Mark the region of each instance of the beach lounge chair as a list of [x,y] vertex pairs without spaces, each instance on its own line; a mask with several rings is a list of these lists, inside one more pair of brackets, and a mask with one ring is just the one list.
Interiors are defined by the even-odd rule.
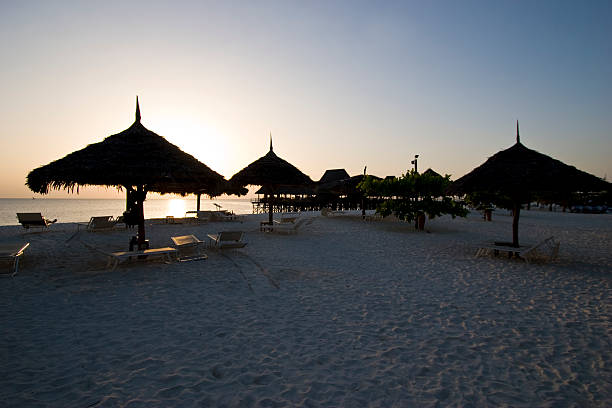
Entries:
[[521,246],[518,248],[510,245],[510,243],[505,245],[502,243],[486,243],[478,246],[476,254],[477,257],[492,253],[498,256],[500,252],[504,252],[508,254],[508,258],[516,257],[523,260],[528,263],[539,260],[546,260],[551,261],[557,258],[560,244],[551,236],[535,244]]
[[223,210],[221,211],[216,211],[212,212],[211,219],[211,221],[235,221],[239,220],[238,216],[230,212]]
[[109,257],[107,267],[112,266],[112,271],[116,268],[120,262],[134,258],[141,259],[150,259],[160,257],[164,258],[169,264],[173,259],[178,259],[177,255],[179,251],[175,248],[166,247],[162,248],[158,248],[134,251],[115,252],[106,255]]
[[560,244],[559,242],[555,240],[553,236],[551,236],[532,246],[528,248],[520,253],[520,257],[524,259],[527,263],[531,262],[543,260],[544,261],[552,261],[557,258]]
[[235,249],[244,247],[247,243],[243,241],[244,236],[244,232],[240,231],[224,231],[217,234],[208,234],[208,237],[210,240],[211,247],[215,249]]
[[17,217],[19,221],[26,230],[32,227],[36,227],[44,229],[50,227],[48,226],[58,221],[56,219],[52,220],[46,219],[48,218],[43,217],[41,213],[17,213]]
[[[194,235],[187,235],[183,236],[170,237],[179,251],[179,260],[183,261],[202,260],[207,259],[207,255],[202,253],[201,249],[204,244],[204,242],[200,240]],[[189,255],[187,254],[195,252],[197,255]]]
[[329,208],[322,208],[321,211],[321,215],[327,217],[331,217],[343,215],[346,213],[343,211],[336,211],[332,210]]
[[89,222],[87,226],[87,230],[91,232],[109,230],[114,228],[118,221],[111,216],[94,216],[96,217],[91,217]]
[[[11,276],[15,276],[18,272],[19,262],[20,257],[22,256],[26,248],[28,248],[30,244],[28,243],[18,243],[16,244],[0,244],[0,260],[6,260],[12,262],[12,267],[10,272]],[[4,274],[4,271],[1,273]]]
[[282,215],[280,220],[273,220],[271,224],[269,221],[264,221],[260,222],[260,231],[265,232],[273,232],[277,226],[282,225],[286,227],[292,227],[294,223],[297,218],[297,215]]
[[309,225],[314,220],[311,218],[302,217],[295,221],[282,222],[282,218],[280,222],[275,222],[273,226],[272,232],[284,234],[293,234],[297,233],[300,228],[305,225]]

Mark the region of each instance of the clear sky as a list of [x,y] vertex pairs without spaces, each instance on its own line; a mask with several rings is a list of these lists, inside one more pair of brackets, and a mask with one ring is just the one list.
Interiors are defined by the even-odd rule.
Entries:
[[[355,176],[367,165],[369,175],[400,175],[411,167],[412,156],[419,154],[419,170],[431,167],[456,179],[515,142],[515,121],[519,119],[523,144],[600,177],[612,175],[612,1],[493,1],[337,1],[42,1],[0,0],[0,197],[34,197],[24,184],[27,172],[129,127],[134,120],[135,96],[139,95],[143,124],[228,178],[267,152],[271,131],[275,152],[317,181],[326,169],[343,168]],[[123,197],[114,190],[86,189],[79,197]],[[62,192],[51,197],[73,196]]]

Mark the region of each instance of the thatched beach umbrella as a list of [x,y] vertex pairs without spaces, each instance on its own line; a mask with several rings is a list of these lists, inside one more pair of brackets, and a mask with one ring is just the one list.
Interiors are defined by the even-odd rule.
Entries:
[[270,150],[266,155],[253,162],[230,178],[229,183],[235,186],[258,185],[264,187],[264,198],[268,195],[269,222],[271,225],[273,218],[273,209],[272,198],[274,194],[278,192],[281,186],[302,186],[312,184],[312,180],[298,169],[294,166],[278,156],[273,152],[272,139],[270,135]]
[[148,192],[187,194],[194,193],[205,193],[211,196],[222,194],[228,187],[227,180],[193,157],[142,125],[139,106],[137,97],[135,121],[129,128],[117,134],[109,136],[99,143],[95,143],[51,163],[33,170],[28,174],[26,185],[34,192],[45,194],[51,189],[65,189],[72,192],[82,186],[92,185],[99,186],[112,186],[126,189],[129,203],[133,203],[133,208],[128,208],[135,216],[138,226],[138,243],[141,248],[145,245],[145,237],[143,203]]
[[577,169],[536,151],[527,148],[520,141],[518,120],[516,142],[512,147],[497,153],[491,157],[483,164],[464,176],[453,182],[449,189],[449,194],[457,194],[479,192],[509,197],[513,204],[513,235],[512,246],[519,247],[518,232],[518,226],[521,204],[530,202],[535,194],[549,194],[553,196],[579,191],[584,192],[609,191],[611,184],[595,176]]

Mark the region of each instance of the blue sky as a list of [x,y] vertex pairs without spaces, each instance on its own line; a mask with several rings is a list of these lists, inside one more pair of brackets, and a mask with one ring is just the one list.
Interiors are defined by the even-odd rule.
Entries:
[[[328,168],[344,168],[351,174],[359,174],[366,164],[371,175],[399,175],[409,169],[413,154],[420,154],[420,169],[431,167],[456,179],[514,142],[516,120],[520,119],[523,144],[599,176],[612,176],[612,74],[612,1],[405,1],[399,2],[321,1],[111,2],[65,2],[1,1],[0,6],[0,50],[3,56],[0,73],[3,97],[0,101],[0,197],[27,197],[33,194],[23,185],[28,171],[127,128],[133,120],[135,96],[141,97],[142,123],[228,178],[266,152],[271,131],[276,152],[316,180]],[[85,190],[80,196],[115,196],[116,191]]]

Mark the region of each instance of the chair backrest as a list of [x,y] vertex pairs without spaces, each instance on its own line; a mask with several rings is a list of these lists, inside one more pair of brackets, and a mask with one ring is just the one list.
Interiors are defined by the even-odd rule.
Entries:
[[30,243],[14,243],[0,244],[0,258],[12,257],[19,256],[25,249],[29,247]]
[[43,225],[46,225],[45,221],[41,213],[17,213],[17,217],[20,223],[24,223],[33,224],[39,223]]
[[228,241],[233,241],[237,242],[241,241],[244,233],[241,231],[223,231],[225,232],[220,232],[218,235],[218,240],[219,242]]
[[520,253],[521,257],[528,258],[533,257],[533,255],[545,255],[549,260],[553,260],[557,258],[559,249],[559,242],[555,241],[554,237],[551,236],[547,238],[528,248]]
[[112,218],[114,217],[110,216],[94,216],[96,217],[91,217],[88,226],[89,229],[94,229],[109,228],[113,227],[116,223],[117,221]]
[[201,242],[195,235],[187,235],[183,236],[171,237],[172,241],[178,246],[194,244]]

